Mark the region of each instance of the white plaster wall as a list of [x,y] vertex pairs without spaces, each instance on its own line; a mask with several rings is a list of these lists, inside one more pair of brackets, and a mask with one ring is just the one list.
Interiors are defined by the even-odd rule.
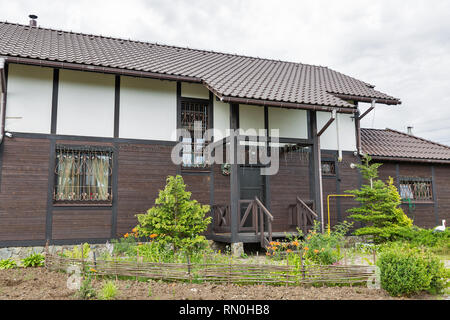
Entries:
[[259,129],[265,129],[264,116],[264,107],[259,106],[247,105],[239,105],[239,125],[240,129],[241,129],[241,133],[245,133],[242,130],[256,129],[256,134],[259,135]]
[[292,138],[305,139],[308,137],[307,114],[307,110],[302,110],[279,108],[268,108],[269,124],[269,129],[279,129],[280,137],[287,138]]
[[14,64],[10,64],[8,72],[7,104],[6,113],[6,131],[32,133],[41,133],[48,134],[51,130],[51,120],[53,81],[53,69],[39,67]]
[[60,75],[57,118],[57,134],[68,135],[96,136],[101,137],[113,137],[114,129],[114,107],[115,85],[115,76],[98,73],[65,70],[61,70]]
[[204,99],[208,100],[209,98],[209,91],[206,87],[201,84],[193,83],[187,83],[183,82],[181,85],[181,96],[184,97],[193,98]]
[[228,103],[224,103],[215,99],[214,100],[214,117],[213,121],[214,129],[214,141],[222,139],[229,136],[230,120],[230,106]]
[[176,141],[175,135],[177,123],[176,82],[165,81],[150,79],[127,77],[121,77],[120,107],[119,137],[124,138],[153,140]]
[[[355,124],[351,114],[340,114],[338,113],[335,120],[320,137],[320,141],[321,149],[334,150],[338,150],[336,124],[336,122],[339,121],[339,143],[342,151],[356,151],[356,137]],[[331,116],[331,113],[325,112],[317,112],[317,126],[319,130],[327,123]]]

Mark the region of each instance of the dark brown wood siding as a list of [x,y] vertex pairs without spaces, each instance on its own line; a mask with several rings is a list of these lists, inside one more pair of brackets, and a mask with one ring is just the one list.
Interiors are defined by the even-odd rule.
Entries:
[[62,210],[55,209],[53,212],[53,218],[52,239],[56,240],[77,239],[105,239],[110,238],[111,232],[111,210]]
[[270,176],[270,211],[274,217],[273,228],[273,232],[295,231],[296,227],[289,225],[289,213],[290,215],[289,205],[296,203],[297,196],[304,200],[311,200],[310,189],[309,160],[309,154],[305,152],[288,152],[286,153],[280,153],[279,171],[276,175]]
[[436,194],[438,211],[438,225],[441,225],[443,219],[447,221],[447,226],[450,222],[450,165],[435,165],[434,168],[435,189]]
[[41,240],[45,240],[49,165],[50,142],[45,139],[29,139],[16,137],[12,139],[5,139],[4,142],[2,158],[0,200],[0,241]]
[[[356,164],[359,163],[359,159],[351,152],[343,152],[341,162],[337,161],[338,156],[337,152],[329,151],[324,151],[322,154],[322,159],[334,159],[336,166],[336,176],[322,176],[323,186],[323,199],[324,225],[328,226],[328,205],[327,201],[328,195],[348,195],[346,191],[359,188],[359,185],[361,181],[358,170],[350,168],[352,163]],[[333,226],[340,222],[344,221],[355,222],[347,218],[350,214],[346,210],[359,205],[352,197],[330,197],[329,201],[330,209],[330,218],[331,226]],[[354,224],[354,228],[359,226]]]
[[122,235],[130,231],[137,223],[136,214],[144,213],[154,205],[155,200],[158,196],[160,190],[164,188],[167,176],[176,174],[176,166],[172,164],[171,157],[171,153],[172,147],[164,145],[138,144],[119,144],[118,193],[118,204],[117,231],[118,235]]

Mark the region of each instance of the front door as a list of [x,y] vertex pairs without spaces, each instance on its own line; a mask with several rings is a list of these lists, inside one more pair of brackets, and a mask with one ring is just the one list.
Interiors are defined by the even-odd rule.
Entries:
[[[256,166],[241,166],[240,169],[240,219],[240,223],[243,218],[250,201],[254,200],[255,196],[259,198],[261,202],[265,205],[265,189],[264,178],[260,172],[261,168]],[[244,228],[249,228],[253,226],[251,213],[246,219],[243,225]]]

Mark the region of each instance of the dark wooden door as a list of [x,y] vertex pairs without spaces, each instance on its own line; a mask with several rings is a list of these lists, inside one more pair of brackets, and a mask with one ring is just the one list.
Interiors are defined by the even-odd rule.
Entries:
[[[261,170],[260,167],[252,166],[241,166],[240,169],[240,221],[241,221],[249,204],[249,201],[254,200],[255,196],[259,198],[264,205],[265,203],[265,192],[264,178],[261,174]],[[243,226],[244,228],[248,228],[252,227],[252,221],[253,216],[249,215],[246,220]]]

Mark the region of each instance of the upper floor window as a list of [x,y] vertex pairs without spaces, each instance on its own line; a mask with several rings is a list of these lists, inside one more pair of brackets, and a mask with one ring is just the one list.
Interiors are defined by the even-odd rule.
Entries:
[[181,103],[181,128],[187,130],[190,134],[190,138],[183,138],[183,167],[206,167],[205,160],[203,155],[203,151],[206,145],[204,134],[208,128],[209,118],[209,101],[193,100],[183,100]]
[[433,201],[432,182],[432,178],[404,177],[400,177],[399,191],[400,195],[403,200],[422,201]]
[[56,157],[54,201],[61,204],[67,203],[68,204],[112,204],[111,180],[112,174],[112,161],[113,153],[111,149],[107,148],[80,147],[68,146],[57,146]]

